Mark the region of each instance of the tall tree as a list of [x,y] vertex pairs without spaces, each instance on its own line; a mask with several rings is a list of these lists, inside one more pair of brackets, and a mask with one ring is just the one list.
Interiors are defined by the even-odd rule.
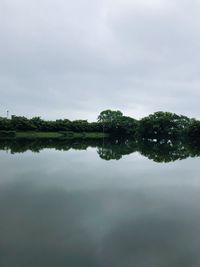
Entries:
[[123,115],[123,113],[122,112],[118,110],[116,111],[109,110],[106,110],[102,111],[98,117],[98,122],[105,123],[112,123],[116,120],[122,117]]

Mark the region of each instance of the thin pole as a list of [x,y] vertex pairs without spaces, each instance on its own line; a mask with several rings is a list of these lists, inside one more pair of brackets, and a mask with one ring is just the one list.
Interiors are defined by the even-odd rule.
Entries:
[[104,135],[105,131],[104,126],[104,122],[103,125],[103,149],[104,147]]

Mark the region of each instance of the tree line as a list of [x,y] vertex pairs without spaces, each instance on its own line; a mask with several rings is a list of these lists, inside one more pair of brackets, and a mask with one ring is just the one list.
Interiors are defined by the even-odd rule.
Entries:
[[2,117],[0,117],[0,136],[14,135],[14,133],[22,131],[25,132],[31,131],[46,132],[103,132],[111,134],[109,135],[122,136],[129,136],[141,139],[155,139],[159,140],[166,139],[173,139],[187,137],[191,139],[200,140],[200,121],[170,112],[161,112],[163,111],[156,112],[139,120],[126,116],[125,117],[121,111],[105,110],[99,114],[96,122],[89,122],[86,120],[76,120],[72,121],[68,119],[61,119],[53,121],[44,120],[39,117],[34,117],[30,119],[23,116],[17,116],[13,115],[10,119]]

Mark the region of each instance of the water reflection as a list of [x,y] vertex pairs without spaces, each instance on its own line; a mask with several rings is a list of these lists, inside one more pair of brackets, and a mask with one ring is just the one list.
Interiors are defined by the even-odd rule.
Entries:
[[[199,159],[188,158],[184,161],[177,161],[170,164],[157,164],[142,157],[138,157],[136,151],[156,161],[170,161],[198,155],[198,147],[180,141],[168,142],[157,142],[126,140],[97,141],[31,140],[16,140],[11,142],[4,140],[1,144],[1,150],[7,149],[13,153],[24,152],[28,150],[38,152],[45,148],[56,148],[51,150],[45,150],[40,153],[25,153],[14,156],[4,151],[0,153],[1,170],[0,183],[0,267],[61,267],[68,266],[83,267],[87,266],[98,267],[128,267],[132,266],[141,267],[195,267],[200,266],[200,204]],[[94,148],[82,153],[74,150],[94,147],[103,159],[118,159],[125,155],[130,155],[119,161],[111,161],[99,160]],[[60,150],[69,151],[61,154]]]
[[[200,212],[199,207],[200,197],[199,192],[191,189],[165,188],[160,187],[156,190],[151,188],[135,190],[130,191],[116,188],[69,192],[63,189],[52,188],[48,190],[40,189],[34,184],[26,184],[18,182],[0,187],[0,211],[1,215],[0,228],[0,246],[1,250],[0,261],[2,267],[24,267],[28,266],[37,267],[71,266],[82,267],[88,266],[99,267],[127,267],[131,266],[144,267],[166,267],[170,266],[177,267],[195,267],[200,265],[199,249],[200,245],[200,239],[199,235],[200,227]],[[186,194],[190,200],[184,198]]]
[[142,155],[156,162],[169,162],[188,158],[189,157],[200,157],[200,143],[196,142],[192,142],[184,139],[180,140],[148,140],[114,139],[106,139],[102,141],[101,139],[94,140],[78,139],[74,140],[54,139],[23,139],[3,140],[3,138],[0,142],[0,150],[6,150],[12,153],[21,153],[25,152],[29,150],[33,152],[39,152],[46,148],[53,148],[59,150],[67,151],[71,149],[78,150],[85,150],[90,147],[97,148],[97,152],[100,158],[106,160],[117,160],[121,159],[123,155],[128,155],[138,151]]

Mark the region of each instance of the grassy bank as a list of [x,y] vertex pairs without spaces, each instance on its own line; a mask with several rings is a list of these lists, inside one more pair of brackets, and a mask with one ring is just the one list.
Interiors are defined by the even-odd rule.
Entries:
[[14,132],[16,133],[12,136],[6,135],[5,132],[3,136],[2,137],[0,133],[0,139],[3,138],[3,139],[7,138],[11,139],[16,138],[28,138],[32,139],[36,138],[47,139],[57,138],[72,139],[99,139],[108,137],[109,135],[104,133],[94,132],[88,133],[84,132],[80,133],[72,132],[37,132],[33,131],[31,132]]

